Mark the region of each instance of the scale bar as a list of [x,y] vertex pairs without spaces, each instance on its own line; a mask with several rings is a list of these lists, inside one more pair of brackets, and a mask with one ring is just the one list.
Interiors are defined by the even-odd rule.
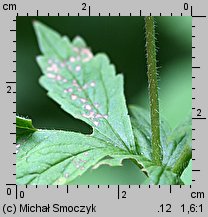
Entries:
[[192,120],[201,120],[199,119],[204,120],[207,118],[205,117],[193,117]]

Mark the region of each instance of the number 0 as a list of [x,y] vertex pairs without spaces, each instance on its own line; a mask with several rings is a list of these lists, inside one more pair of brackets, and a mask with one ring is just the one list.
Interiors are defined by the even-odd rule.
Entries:
[[188,10],[188,3],[184,3],[184,10]]

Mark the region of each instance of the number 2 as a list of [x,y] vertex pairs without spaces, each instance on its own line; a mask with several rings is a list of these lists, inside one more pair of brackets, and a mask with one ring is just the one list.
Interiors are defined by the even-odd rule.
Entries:
[[86,3],[82,3],[82,7],[83,5],[82,10],[86,10]]

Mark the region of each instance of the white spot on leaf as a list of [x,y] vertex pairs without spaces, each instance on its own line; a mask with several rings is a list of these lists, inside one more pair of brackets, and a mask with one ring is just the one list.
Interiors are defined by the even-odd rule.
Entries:
[[96,103],[93,105],[97,108],[100,106],[98,105],[100,104]]
[[97,118],[101,118],[104,117],[100,114],[96,114],[95,118],[96,117]]
[[47,73],[47,77],[50,78],[55,78],[57,76],[53,75],[55,74]]
[[87,89],[88,88],[88,84],[84,84],[83,89]]
[[78,65],[78,67],[77,65],[75,69],[77,73],[78,72],[81,70],[81,66]]
[[67,88],[69,89],[65,89],[64,92],[66,93],[70,92],[71,94],[73,91],[73,89],[71,88]]
[[89,49],[85,48],[83,49],[82,49],[81,53],[86,57],[82,59],[84,60],[81,61],[86,62],[87,62],[91,60],[93,57],[93,55]]
[[108,115],[103,115],[103,116],[106,120],[108,117]]
[[70,57],[70,62],[73,63],[77,60],[73,57]]
[[56,80],[61,81],[62,79],[63,78],[59,75],[57,75],[56,78]]
[[78,87],[79,87],[79,86],[76,80],[75,79],[72,81],[73,85],[73,86]]
[[84,98],[80,98],[80,100],[83,104],[84,103],[88,101]]
[[76,100],[77,99],[77,95],[73,94],[72,93],[71,98],[72,100]]
[[58,66],[56,66],[58,65],[54,63],[46,69],[48,70],[46,71],[49,71],[57,73],[59,70]]
[[94,117],[94,111],[92,111],[88,114],[82,114],[82,116],[86,118],[93,119]]
[[92,122],[96,125],[94,126],[98,126],[99,124],[99,122],[98,121],[94,121]]
[[16,154],[19,152],[20,144],[16,144]]
[[88,103],[86,106],[85,104],[85,109],[90,110],[92,109],[90,105]]
[[95,82],[91,82],[90,85],[91,87],[95,87],[96,83]]
[[66,64],[63,62],[61,62],[60,65],[63,69],[64,68]]
[[64,176],[66,178],[70,177],[69,176],[69,173],[65,173]]

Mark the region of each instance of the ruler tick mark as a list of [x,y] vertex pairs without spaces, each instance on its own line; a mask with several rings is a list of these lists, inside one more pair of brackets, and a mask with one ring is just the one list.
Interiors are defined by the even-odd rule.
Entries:
[[16,85],[16,82],[12,82],[14,81],[10,82],[6,82],[7,84],[11,84],[15,83]]
[[192,120],[205,120],[207,118],[205,117],[193,117]]
[[206,16],[204,15],[202,16],[192,16],[192,18],[206,18]]

